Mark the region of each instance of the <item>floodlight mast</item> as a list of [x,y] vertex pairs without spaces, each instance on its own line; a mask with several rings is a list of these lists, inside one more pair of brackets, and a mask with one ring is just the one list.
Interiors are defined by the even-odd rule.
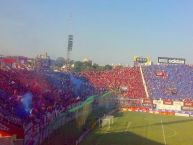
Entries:
[[68,20],[68,35],[69,33],[68,38],[68,42],[67,46],[68,44],[67,48],[66,59],[66,65],[67,69],[70,69],[71,67],[71,56],[70,58],[71,54],[71,53],[73,45],[73,36],[74,38],[73,33],[73,28],[72,28],[73,26],[72,21],[73,5],[74,5],[73,1],[70,1],[69,4],[69,8],[70,10]]
[[66,63],[66,65],[69,69],[70,65],[70,52],[72,51],[73,43],[73,35],[68,35],[68,41],[67,54],[66,59],[67,57]]

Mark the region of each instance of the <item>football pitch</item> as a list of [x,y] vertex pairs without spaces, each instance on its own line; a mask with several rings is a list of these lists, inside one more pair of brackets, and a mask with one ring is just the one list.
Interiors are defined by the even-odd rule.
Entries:
[[193,145],[193,118],[182,117],[172,116],[164,116],[152,114],[136,112],[119,112],[114,115],[114,122],[112,125],[101,128],[97,128],[88,135],[79,145]]

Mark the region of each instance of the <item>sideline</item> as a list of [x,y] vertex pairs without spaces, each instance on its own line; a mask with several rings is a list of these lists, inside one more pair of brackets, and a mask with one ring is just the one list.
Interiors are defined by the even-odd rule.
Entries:
[[161,120],[162,130],[163,134],[164,144],[166,145],[166,141],[164,128],[162,118]]
[[133,122],[128,122],[127,126],[125,130],[126,133],[130,127],[132,123]]

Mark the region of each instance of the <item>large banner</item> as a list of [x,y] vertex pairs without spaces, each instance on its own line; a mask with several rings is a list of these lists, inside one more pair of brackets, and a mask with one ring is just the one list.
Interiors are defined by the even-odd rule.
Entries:
[[158,57],[158,63],[167,64],[185,64],[185,61],[187,61],[183,58],[176,58],[162,57]]

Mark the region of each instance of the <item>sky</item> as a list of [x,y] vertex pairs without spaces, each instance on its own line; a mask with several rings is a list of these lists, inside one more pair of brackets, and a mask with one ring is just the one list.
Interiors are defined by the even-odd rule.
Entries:
[[128,64],[132,62],[134,56],[138,56],[149,57],[156,62],[159,56],[186,58],[188,63],[193,63],[193,1],[191,0],[0,0],[0,54],[7,55],[19,55],[32,57],[47,52],[53,58],[61,57],[66,57],[67,41],[68,34],[74,34],[74,45],[71,54],[71,58],[75,60],[82,60],[86,58],[93,60],[93,62],[100,64]]

